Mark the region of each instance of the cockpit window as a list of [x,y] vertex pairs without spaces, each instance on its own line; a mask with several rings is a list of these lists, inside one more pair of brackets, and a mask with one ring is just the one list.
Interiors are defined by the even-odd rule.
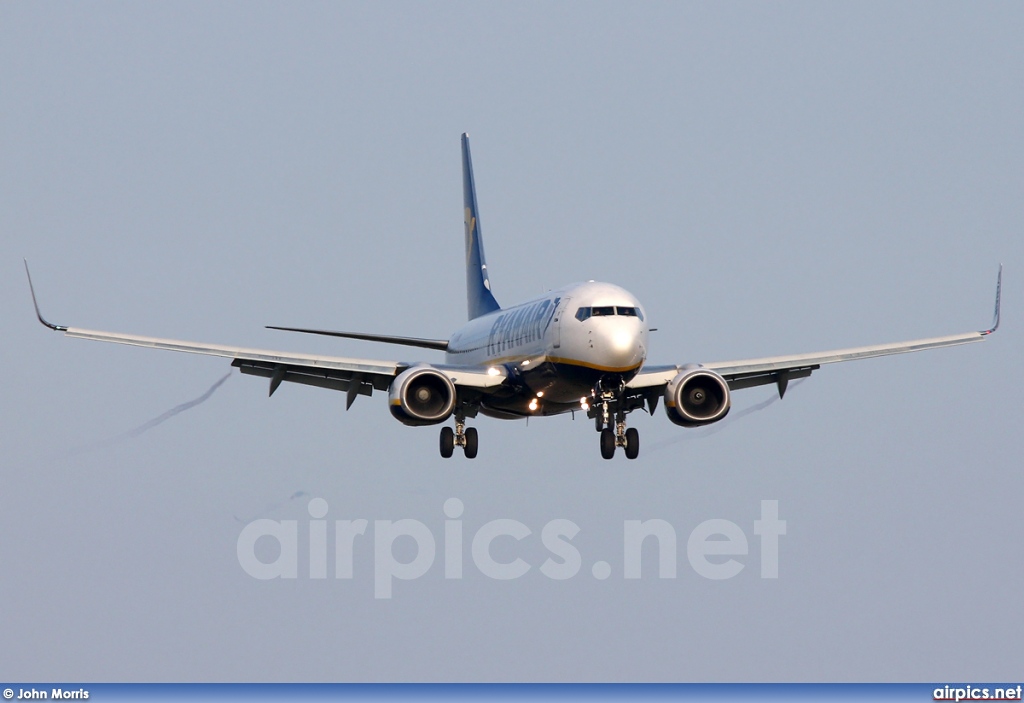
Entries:
[[638,307],[626,307],[618,306],[616,309],[618,315],[623,316],[633,316],[638,317],[642,322],[643,318],[642,313]]
[[590,307],[579,307],[575,316],[577,320],[584,321],[593,316],[619,316],[636,317],[643,321],[643,315],[639,307],[612,306],[602,306]]

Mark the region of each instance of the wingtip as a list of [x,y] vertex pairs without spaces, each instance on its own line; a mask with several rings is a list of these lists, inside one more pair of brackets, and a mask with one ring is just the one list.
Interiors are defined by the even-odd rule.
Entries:
[[993,320],[991,328],[981,332],[981,334],[986,336],[996,332],[1000,324],[1001,302],[1001,283],[1003,268],[1003,264],[1000,263],[997,276],[997,280],[995,306]]
[[65,326],[53,324],[46,320],[41,314],[36,297],[27,261],[27,259],[23,259],[33,304],[37,318],[41,324],[55,331],[65,331],[69,328]]

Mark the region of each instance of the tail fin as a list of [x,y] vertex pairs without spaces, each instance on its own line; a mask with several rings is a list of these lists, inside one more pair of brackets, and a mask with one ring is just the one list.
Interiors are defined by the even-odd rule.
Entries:
[[472,167],[468,134],[463,133],[461,138],[464,196],[465,238],[467,277],[468,319],[476,318],[500,308],[491,291],[483,248],[475,186]]

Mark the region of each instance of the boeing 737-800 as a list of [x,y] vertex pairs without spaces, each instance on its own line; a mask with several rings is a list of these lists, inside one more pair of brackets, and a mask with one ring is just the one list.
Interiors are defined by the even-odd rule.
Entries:
[[478,453],[478,431],[465,423],[480,414],[501,419],[518,419],[580,411],[595,422],[603,458],[610,459],[620,446],[629,460],[639,456],[639,437],[636,428],[627,428],[627,414],[641,408],[653,414],[662,398],[668,419],[682,427],[697,427],[721,421],[730,410],[732,391],[774,383],[781,398],[791,380],[806,377],[825,364],[980,342],[997,329],[999,323],[1001,268],[997,282],[994,320],[990,329],[936,338],[813,353],[733,361],[647,366],[650,331],[646,311],[638,299],[620,286],[592,281],[572,284],[512,307],[501,308],[492,293],[484,252],[468,136],[462,134],[462,153],[468,322],[447,339],[428,339],[289,327],[275,329],[396,344],[445,351],[445,363],[382,361],[250,349],[89,330],[53,324],[42,318],[30,277],[28,281],[39,322],[70,337],[230,358],[241,373],[268,378],[270,396],[286,381],[344,391],[348,410],[358,396],[386,392],[391,413],[400,423],[415,426],[444,424],[453,419],[454,428],[446,424],[440,431],[440,454],[447,459],[458,445],[469,459]]

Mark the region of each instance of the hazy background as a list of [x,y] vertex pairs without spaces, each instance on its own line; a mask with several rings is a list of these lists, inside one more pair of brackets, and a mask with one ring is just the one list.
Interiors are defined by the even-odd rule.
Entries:
[[[0,321],[4,342],[0,421],[0,678],[7,680],[978,680],[1020,676],[1024,619],[1021,310],[1024,279],[1024,6],[1020,3],[399,3],[2,3],[0,7]],[[619,283],[643,300],[653,324],[652,363],[737,359],[955,333],[989,326],[997,264],[1006,263],[1003,329],[985,344],[825,368],[773,405],[705,437],[635,412],[645,449],[638,461],[601,461],[591,422],[562,417],[525,423],[480,419],[480,458],[439,459],[436,428],[409,429],[392,420],[379,393],[344,412],[344,394],[286,384],[268,401],[266,381],[234,375],[205,403],[134,439],[95,446],[203,393],[230,368],[223,360],[63,339],[35,322],[20,259],[29,258],[45,315],[61,324],[266,348],[391,359],[441,359],[440,353],[265,331],[263,324],[312,326],[443,337],[465,320],[459,133],[471,133],[490,276],[498,302],[510,303],[567,282],[591,278]],[[370,540],[358,543],[354,580],[310,581],[302,549],[297,581],[256,581],[241,570],[234,551],[243,520],[265,517],[306,521],[309,496],[328,500],[328,519],[421,519],[440,541],[447,497],[465,502],[466,578],[446,582],[440,558],[421,580],[396,583],[392,601],[374,600]],[[699,522],[732,519],[751,540],[745,569],[730,581],[706,581],[687,565],[685,540]],[[669,520],[679,533],[679,578],[660,581],[651,547],[641,581],[622,579],[622,520]],[[523,543],[496,542],[494,555],[535,565],[523,579],[497,583],[474,570],[467,553],[473,531],[495,518],[516,518],[535,530]],[[540,575],[542,525],[559,517],[577,522],[583,570],[560,583]],[[776,499],[787,525],[777,581],[761,580],[754,522],[762,499]],[[772,388],[737,392],[736,411],[771,398]],[[598,559],[613,565],[608,581],[590,575]]]

